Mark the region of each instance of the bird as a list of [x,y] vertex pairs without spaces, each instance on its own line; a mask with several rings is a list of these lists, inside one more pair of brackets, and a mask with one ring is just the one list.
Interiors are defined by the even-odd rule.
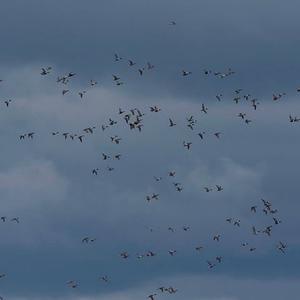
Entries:
[[190,227],[188,226],[184,226],[181,228],[185,231],[189,231],[190,229]]
[[272,231],[272,225],[268,226],[261,232],[266,233],[270,238]]
[[121,154],[117,154],[113,156],[115,157],[114,158],[118,160],[122,159],[121,158]]
[[79,92],[78,94],[80,97],[82,99],[86,92],[87,91],[81,91],[83,92]]
[[207,75],[211,74],[213,72],[211,70],[205,69],[204,70],[204,74]]
[[69,81],[68,76],[63,76],[61,77],[57,77],[57,83],[61,83],[66,85],[66,83],[67,85]]
[[270,212],[266,209],[261,210],[266,214],[264,215],[266,215]]
[[235,220],[233,225],[236,226],[240,227],[240,220]]
[[150,109],[151,112],[158,112],[162,110],[156,106],[151,106]]
[[213,239],[215,241],[219,242],[220,240],[221,235],[219,234],[218,234],[214,236]]
[[91,133],[92,134],[93,133],[95,128],[97,127],[93,126],[94,127],[88,127],[82,130],[87,133]]
[[191,123],[187,125],[192,131],[194,129],[194,125],[193,127],[194,124],[191,124]]
[[139,68],[138,71],[140,75],[141,76],[142,76],[144,72],[144,68]]
[[141,259],[145,257],[145,255],[143,254],[137,254],[136,258],[137,257],[139,259]]
[[281,222],[282,221],[278,219],[274,217],[273,216],[273,220],[275,224],[275,225],[279,225]]
[[115,61],[117,62],[122,60],[123,58],[118,55],[119,54],[114,54]]
[[119,109],[119,115],[123,114],[124,113],[126,112],[120,108]]
[[114,119],[109,118],[109,125],[112,126],[118,123],[116,122],[118,121],[112,120]]
[[98,84],[98,82],[94,80],[90,80],[90,86],[92,86],[92,87]]
[[240,99],[242,98],[239,96],[236,97],[234,97],[233,100],[236,104],[238,104]]
[[98,173],[99,169],[97,168],[96,168],[92,170],[92,174],[94,175],[98,175]]
[[67,285],[72,288],[77,288],[79,285],[76,281],[72,280],[68,282],[67,281]]
[[150,70],[154,69],[155,66],[149,62],[147,62],[147,69]]
[[223,187],[219,185],[216,185],[217,191],[222,191],[223,189]]
[[203,248],[203,246],[198,246],[196,247],[195,248],[196,251],[201,251]]
[[172,227],[168,227],[168,230],[172,232],[175,232],[175,229]]
[[228,218],[227,217],[226,222],[231,223],[232,223],[233,218],[232,220],[232,218]]
[[69,72],[67,76],[67,77],[71,77],[76,76],[76,73],[72,72]]
[[280,99],[287,94],[285,93],[280,93],[276,94],[273,94],[273,101],[276,101]]
[[45,67],[47,68],[42,68],[41,71],[40,75],[41,74],[43,76],[48,75],[52,69],[52,67]]
[[214,132],[214,136],[217,136],[215,137],[219,139],[221,134],[221,132],[216,132],[215,134]]
[[105,154],[106,153],[102,153],[102,156],[103,160],[106,160],[110,158],[110,156]]
[[101,280],[107,283],[109,282],[109,280],[108,276],[105,275],[105,276],[100,277],[100,281]]
[[73,141],[76,136],[77,138],[77,134],[70,134],[69,136]]
[[217,256],[216,259],[218,262],[219,263],[221,263],[223,259],[222,256]]
[[82,144],[83,140],[84,135],[79,135],[81,136],[78,136],[79,141],[80,141]]
[[207,262],[209,269],[211,269],[215,267],[216,265],[209,261],[207,261]]
[[82,239],[82,243],[88,243],[90,239],[89,237],[85,237]]
[[116,75],[111,75],[113,76],[113,80],[116,81],[121,80],[119,79],[121,78]]
[[175,250],[169,250],[168,253],[172,256],[174,256],[175,255],[177,251]]
[[126,251],[122,252],[120,255],[123,259],[127,259],[129,256],[128,252]]
[[146,254],[147,257],[152,257],[157,256],[155,255],[157,254],[152,251],[148,251]]
[[117,136],[110,137],[110,139],[112,140],[110,141],[116,144],[119,144],[122,139],[121,138]]
[[176,125],[176,123],[174,123],[174,122],[170,117],[169,119],[169,127],[172,127]]
[[175,171],[171,171],[167,174],[171,177],[173,177],[177,174],[176,173]]
[[277,244],[276,246],[279,251],[281,251],[284,255],[285,253],[285,249],[286,251],[287,245],[286,244],[280,241],[279,242],[278,246]]
[[183,145],[186,149],[190,150],[191,146],[192,146],[192,142],[185,142],[184,140]]
[[182,70],[182,76],[187,76],[193,74],[191,73],[193,72],[189,71]]
[[241,111],[238,115],[238,117],[242,118],[243,120],[245,118],[246,114],[247,113],[243,113]]
[[165,291],[167,291],[169,294],[173,294],[177,292],[177,289],[172,288],[174,287],[168,287],[170,288],[166,288]]
[[12,101],[10,98],[9,100],[5,100],[4,102],[7,108],[8,106],[9,108],[9,105]]
[[252,232],[254,235],[258,235],[257,234],[259,231],[258,232],[255,226],[252,226]]
[[206,114],[207,114],[208,110],[206,106],[203,104],[202,104],[201,108],[201,112],[205,113]]
[[183,190],[183,187],[179,186],[177,186],[176,189],[179,193],[180,192]]
[[247,94],[242,97],[247,101],[250,99],[251,95],[249,94]]
[[251,99],[252,105],[255,111],[256,109],[257,111],[257,106],[259,105],[259,101],[258,103],[256,99],[252,99],[252,101]]
[[222,96],[224,95],[220,94],[217,94],[216,97],[218,101],[221,101],[222,100]]
[[131,60],[130,60],[128,60],[129,66],[133,66],[137,64],[133,61]]
[[159,194],[157,194],[153,193],[151,197],[151,199],[153,199],[158,200],[159,198]]
[[289,118],[290,122],[299,122],[300,120],[300,118],[296,117],[292,117],[290,113]]
[[204,138],[204,136],[205,132],[199,132],[198,135],[202,141]]
[[264,199],[261,199],[261,201],[262,201],[265,208],[269,211],[271,210],[271,208],[272,204],[268,201]]

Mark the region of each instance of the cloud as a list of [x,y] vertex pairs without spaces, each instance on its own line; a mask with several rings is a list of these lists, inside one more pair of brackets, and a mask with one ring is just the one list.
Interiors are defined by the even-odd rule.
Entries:
[[[0,173],[0,189],[2,197],[1,215],[7,217],[7,224],[3,223],[1,228],[3,236],[2,247],[10,245],[11,248],[15,245],[29,247],[42,243],[49,238],[44,235],[43,232],[53,236],[54,239],[61,239],[54,235],[51,228],[51,216],[58,208],[63,209],[64,205],[63,201],[68,192],[69,184],[68,180],[60,174],[52,162],[40,160],[34,160],[32,161],[23,161],[14,166],[10,169],[4,170]],[[15,217],[19,217],[20,224],[14,224],[9,221]]]
[[[271,298],[275,300],[279,300],[286,295],[286,291],[289,290],[290,295],[296,297],[299,292],[299,288],[297,284],[297,280],[247,280],[222,276],[217,276],[212,275],[208,276],[188,276],[180,277],[160,278],[137,287],[116,292],[110,292],[102,294],[85,296],[80,294],[80,290],[73,291],[68,295],[56,298],[40,296],[39,299],[46,300],[58,299],[63,300],[73,299],[80,300],[91,300],[98,299],[102,300],[141,299],[147,299],[148,295],[156,292],[158,299],[168,299],[170,296],[173,299],[182,299],[182,297],[189,300],[251,300],[254,298]],[[166,293],[162,294],[157,290],[158,286],[172,286],[179,291],[171,296]],[[31,297],[22,297],[18,298],[11,298],[14,300],[34,300],[39,298]]]
[[[261,298],[284,299],[286,291],[298,296],[299,261],[298,174],[296,163],[298,159],[298,124],[290,124],[287,119],[290,112],[300,117],[296,88],[298,84],[294,58],[300,47],[297,37],[299,3],[276,1],[273,6],[257,1],[242,4],[237,1],[173,1],[91,1],[87,2],[66,0],[38,5],[35,0],[27,0],[26,4],[13,0],[2,4],[0,23],[7,30],[2,32],[1,79],[1,99],[13,99],[8,109],[0,102],[1,147],[0,168],[1,215],[20,216],[21,224],[7,222],[0,225],[3,262],[0,271],[9,274],[1,287],[4,294],[23,299],[144,299],[161,284],[173,284],[180,289],[173,299],[230,300]],[[261,197],[269,199],[278,210],[282,225],[275,227],[272,237],[254,237],[251,232],[252,224],[262,228],[273,223],[271,216],[265,217],[261,211]],[[137,107],[145,112],[143,133],[129,131],[118,111],[119,107],[126,110]],[[256,112],[246,100],[237,105],[231,100],[237,87],[259,99],[259,107]],[[97,126],[93,136],[85,133],[84,142],[51,135],[53,131],[83,134],[83,127]],[[70,92],[64,97],[61,93],[65,86],[56,84],[56,77],[70,71],[78,73],[69,85]],[[225,80],[203,74],[203,68],[221,71],[232,67],[237,73]],[[140,76],[135,68],[128,68],[127,59],[132,59],[142,68],[149,60],[156,68]],[[224,263],[212,273],[207,270],[206,260],[213,259],[217,255],[224,255]],[[154,250],[159,254],[152,260],[136,261],[135,254]],[[106,289],[96,280],[101,272],[113,276],[113,282]],[[64,283],[71,278],[80,279],[80,289],[67,292]],[[287,256],[276,252],[275,246],[281,238],[289,244]],[[225,188],[222,192],[204,193],[203,186],[220,184]],[[258,249],[253,256],[240,247],[245,240]],[[102,161],[102,152],[112,155],[122,153],[122,160]],[[271,100],[272,92],[287,92],[288,96],[277,103]],[[103,132],[101,127],[110,117],[118,121],[117,125]],[[119,74],[126,84],[118,88],[112,81],[112,74]],[[224,221],[228,217],[241,220],[241,228],[232,227]],[[19,135],[31,131],[36,132],[33,140],[19,141]],[[82,245],[81,240],[85,235],[98,238],[93,245]],[[53,66],[53,72],[47,77],[40,76],[40,67]],[[254,121],[248,126],[236,116],[241,111]],[[198,120],[193,131],[188,128],[186,118],[192,115]],[[145,196],[154,192],[161,194],[159,200],[147,203]],[[117,134],[123,138],[120,145],[111,144],[110,137]],[[163,110],[157,114],[149,112],[149,105],[158,105]],[[130,251],[130,259],[125,262],[118,255],[125,250]],[[223,236],[218,247],[211,239],[217,232]],[[180,182],[184,188],[181,194],[174,189],[173,181]],[[193,249],[199,244],[204,245],[204,253],[198,256]],[[113,62],[115,51],[125,58],[121,63]],[[192,141],[192,149],[188,151],[182,147],[183,141]],[[208,105],[208,115],[200,114],[201,103]],[[256,216],[249,211],[250,205],[258,205],[259,210]],[[168,255],[168,249],[178,249],[178,254],[174,259]],[[181,76],[182,68],[194,73],[186,79]],[[176,128],[169,128],[169,116],[177,122]],[[202,142],[196,134],[202,130],[207,133]],[[212,136],[215,131],[223,132],[220,141]],[[100,168],[100,176],[92,176],[91,169]],[[94,88],[89,87],[90,78],[100,83]],[[169,170],[177,171],[174,180],[167,176]],[[182,225],[189,225],[192,229],[188,233],[182,231]],[[77,92],[87,90],[86,97],[80,99]],[[215,97],[218,92],[224,95],[220,104]],[[152,176],[163,176],[162,182],[156,183]],[[167,229],[170,225],[177,229],[173,235]],[[179,24],[175,27],[168,25],[173,19]],[[115,168],[114,172],[107,172],[108,164]]]

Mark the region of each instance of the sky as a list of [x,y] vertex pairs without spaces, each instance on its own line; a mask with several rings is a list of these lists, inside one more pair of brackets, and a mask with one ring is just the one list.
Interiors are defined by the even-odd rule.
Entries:
[[[0,275],[0,295],[3,299],[24,300],[95,300],[139,300],[156,293],[155,299],[222,300],[284,299],[288,293],[292,300],[299,296],[300,260],[298,171],[300,123],[289,121],[289,115],[300,117],[299,93],[300,83],[298,78],[300,42],[298,35],[300,5],[298,1],[178,0],[85,0],[36,1],[2,0],[0,14],[0,123],[1,143],[0,172],[1,216],[7,217],[6,222],[0,221]],[[119,108],[127,112],[136,107],[144,114],[142,131],[128,129]],[[268,225],[273,225],[271,237],[262,233],[254,236],[251,231],[252,225],[262,230]],[[270,201],[278,213],[264,215],[262,198]],[[57,82],[57,78],[71,72],[77,73],[67,85]],[[178,288],[175,294],[161,293],[156,289],[161,286]],[[222,256],[223,261],[210,270],[206,261],[214,262],[216,256]],[[82,141],[62,137],[65,132],[84,136]],[[280,240],[288,245],[284,255],[276,248]],[[102,160],[102,152],[111,156],[121,154],[121,159]],[[235,74],[220,79],[214,72],[226,73],[231,68]],[[154,251],[157,256],[138,259],[136,254],[143,254]],[[197,121],[192,131],[187,126],[190,115]],[[225,222],[228,217],[240,221],[240,227]],[[34,131],[34,138],[21,140],[19,136]],[[242,89],[239,104],[233,101],[237,89]],[[102,131],[101,126],[108,124],[110,118],[118,123]],[[147,202],[146,196],[158,193],[160,199]],[[251,122],[247,124],[237,116],[242,111]],[[41,68],[53,67],[48,75],[41,76]],[[78,283],[78,288],[72,288],[66,283],[72,279]],[[115,135],[122,137],[119,145],[110,141]],[[112,75],[117,75],[124,84],[117,86]],[[84,237],[96,238],[95,242],[81,243]],[[256,111],[250,101],[254,97],[259,103]],[[190,151],[183,146],[183,142],[193,142]],[[123,259],[119,254],[126,251],[130,254],[129,259]],[[176,191],[174,181],[184,188],[180,193]],[[88,127],[95,127],[93,134],[82,131]],[[274,102],[273,94],[286,94]],[[200,110],[203,103],[208,109],[207,115]],[[213,236],[221,234],[220,242],[213,241]],[[149,110],[155,106],[162,110],[156,113]],[[116,62],[114,57],[116,53],[124,59]],[[175,121],[176,126],[169,127],[169,118]],[[177,253],[172,257],[167,251],[176,249]],[[182,70],[193,72],[187,76],[182,76]],[[222,192],[216,192],[216,184],[223,187]],[[250,211],[251,206],[257,206],[257,214]],[[194,249],[199,245],[204,246],[200,253]],[[147,61],[155,66],[147,71]],[[212,70],[212,74],[204,75],[204,69]],[[213,187],[213,192],[205,192],[205,187]],[[167,175],[171,171],[177,172],[174,178]],[[205,131],[203,140],[196,134]],[[282,222],[274,225],[273,216]],[[99,169],[97,176],[92,174],[92,169]],[[136,65],[129,67],[128,60],[134,61]],[[108,275],[108,284],[100,279]],[[220,140],[213,135],[221,131]],[[90,87],[90,79],[98,82]],[[143,76],[137,70],[144,67]],[[82,99],[77,94],[86,91]],[[163,177],[158,183],[153,177]],[[70,91],[62,96],[63,88]],[[250,94],[248,102],[242,97]],[[221,93],[222,101],[215,99]],[[10,220],[19,217],[19,223]]]

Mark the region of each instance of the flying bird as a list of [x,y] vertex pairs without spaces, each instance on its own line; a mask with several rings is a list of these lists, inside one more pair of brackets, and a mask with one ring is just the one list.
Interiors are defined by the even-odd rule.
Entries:
[[182,70],[182,76],[187,76],[193,74],[191,73],[193,72],[189,71]]

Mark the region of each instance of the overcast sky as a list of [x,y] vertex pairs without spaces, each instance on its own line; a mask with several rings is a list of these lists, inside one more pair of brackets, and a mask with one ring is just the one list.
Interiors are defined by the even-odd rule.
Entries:
[[[288,293],[295,300],[299,294],[300,263],[299,212],[299,172],[300,122],[289,122],[289,115],[300,117],[299,70],[299,1],[215,0],[84,0],[39,1],[35,0],[2,0],[0,14],[0,119],[1,145],[0,172],[1,216],[8,217],[6,222],[0,222],[0,274],[7,274],[0,281],[0,297],[16,300],[52,299],[101,300],[131,300],[146,299],[151,293],[157,293],[157,299],[222,300],[284,299]],[[142,131],[130,130],[118,112],[119,108],[127,111],[136,107],[144,113]],[[264,216],[261,198],[271,201],[281,225],[275,225],[271,215]],[[259,230],[273,224],[272,236],[261,234],[254,236],[250,230],[254,224]],[[217,76],[204,74],[204,69],[224,73],[230,68],[236,73],[223,79]],[[67,86],[56,82],[56,78],[70,72],[76,73]],[[251,94],[249,101],[241,99],[237,105],[233,100],[236,89],[242,89],[241,96]],[[172,286],[179,291],[173,295],[156,291],[159,286]],[[211,270],[205,261],[214,261],[216,256],[222,256],[224,261]],[[84,135],[83,142],[61,136],[65,132]],[[152,250],[158,255],[138,260],[135,255]],[[148,61],[156,67],[140,76],[137,70],[146,66]],[[121,160],[102,160],[102,152],[112,156],[121,153]],[[197,121],[194,130],[187,127],[187,120],[192,114]],[[158,192],[160,200],[147,203],[146,196]],[[280,240],[288,245],[285,255],[276,248]],[[102,132],[101,125],[109,123],[109,117],[118,123]],[[243,111],[252,122],[248,125],[236,115]],[[41,68],[52,66],[51,74],[40,76]],[[80,285],[73,290],[65,283],[75,279]],[[287,93],[279,101],[272,101],[273,93]],[[225,221],[230,217],[241,222],[240,228]],[[96,242],[85,244],[81,242],[85,236],[96,238]],[[119,76],[124,84],[117,87],[111,74]],[[112,143],[110,137],[117,135],[122,138],[119,145]],[[181,182],[184,191],[177,192],[172,182]],[[83,132],[83,128],[96,126],[93,135]],[[19,135],[34,132],[34,138],[19,139]],[[254,97],[260,104],[255,112],[250,101]],[[155,105],[162,109],[157,113],[150,112],[149,107]],[[183,147],[183,141],[193,143],[190,151]],[[126,260],[119,257],[124,250],[131,256]],[[106,275],[111,279],[108,284],[98,279]],[[221,234],[220,243],[212,241],[215,234]],[[174,258],[167,253],[170,249],[178,250]],[[119,63],[114,60],[115,52],[123,58]],[[215,185],[221,185],[225,190],[216,193]],[[207,115],[200,111],[203,103],[208,109]],[[169,117],[175,121],[176,126],[169,128]],[[168,171],[177,171],[174,179],[168,176]],[[215,191],[206,193],[203,187],[213,187]],[[257,205],[257,214],[252,213],[249,207]],[[205,246],[200,254],[194,248],[200,245]],[[197,133],[204,131],[206,136],[202,141]],[[182,76],[182,70],[191,71],[192,75]],[[99,83],[91,88],[89,80],[95,80]],[[91,174],[96,167],[100,170],[97,176]],[[18,216],[21,223],[9,221]],[[128,59],[137,63],[129,68]],[[66,95],[62,96],[62,89],[70,89]],[[215,96],[219,94],[223,95],[220,103]],[[7,108],[3,101],[12,99]],[[86,91],[82,100],[77,94]],[[220,140],[213,135],[221,131]],[[177,230],[173,233],[167,229],[171,226]],[[162,177],[157,183],[153,176]],[[186,233],[182,226],[190,226]],[[249,246],[257,249],[250,253]],[[176,26],[169,25],[176,20]]]

